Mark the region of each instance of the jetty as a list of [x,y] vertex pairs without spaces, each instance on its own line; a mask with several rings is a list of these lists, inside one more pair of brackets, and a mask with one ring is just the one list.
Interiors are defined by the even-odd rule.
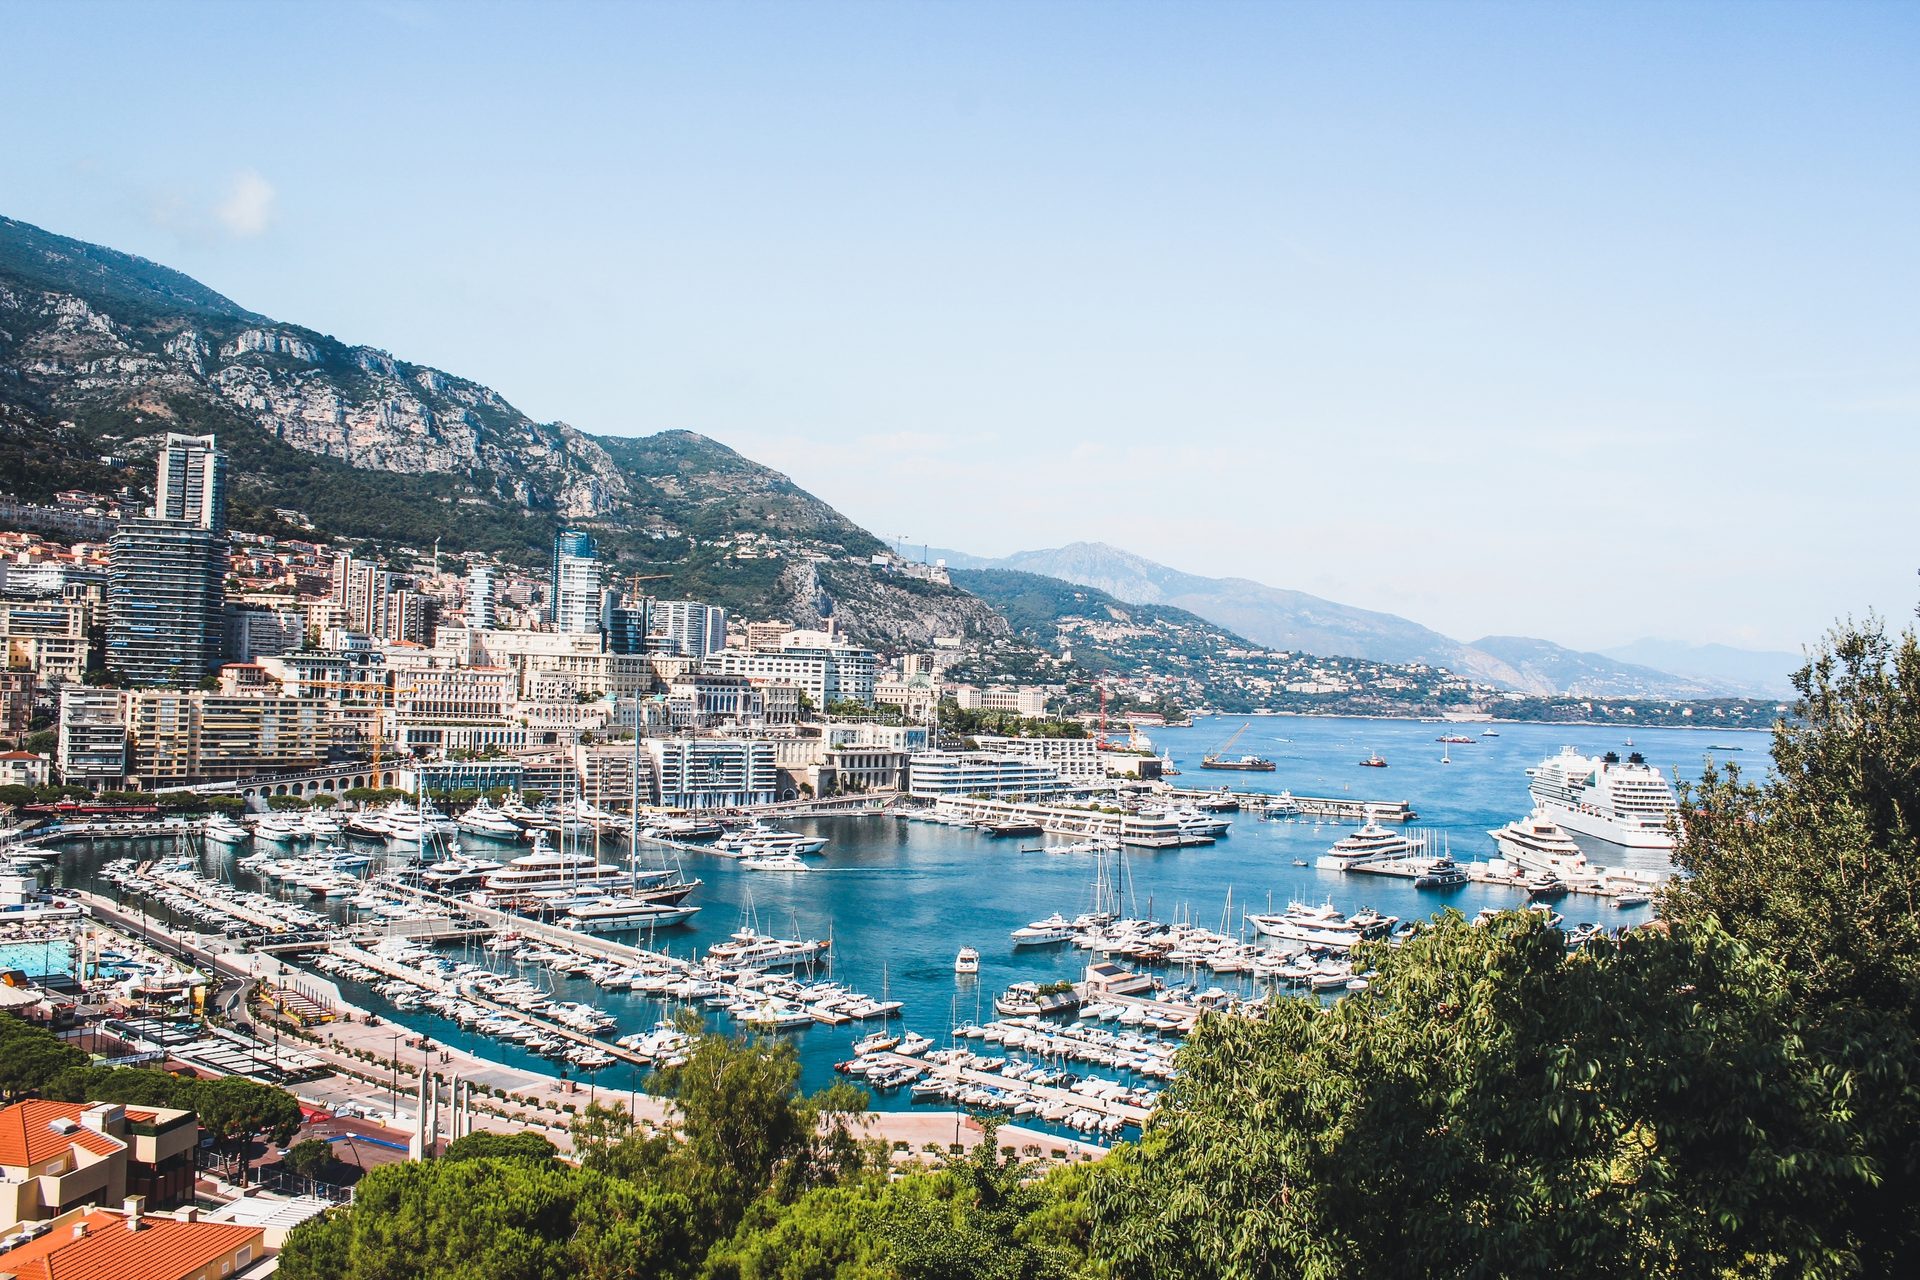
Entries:
[[[1367,800],[1348,797],[1319,797],[1288,793],[1297,813],[1303,816],[1364,823],[1369,818],[1382,823],[1408,823],[1419,817],[1410,801]],[[1255,791],[1236,791],[1226,787],[1213,788],[1174,788],[1168,794],[1180,802],[1198,805],[1230,798],[1238,808],[1258,812],[1280,797],[1279,793]]]

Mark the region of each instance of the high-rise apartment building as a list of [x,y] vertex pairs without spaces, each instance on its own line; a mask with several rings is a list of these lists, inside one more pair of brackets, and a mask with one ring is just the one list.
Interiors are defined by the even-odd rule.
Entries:
[[158,519],[188,522],[204,529],[224,531],[226,514],[225,483],[226,458],[212,435],[197,436],[169,433],[159,455],[153,516]]
[[599,630],[601,615],[601,594],[600,573],[593,536],[582,531],[562,530],[556,535],[552,565],[549,619],[556,632],[594,632]]
[[723,608],[689,600],[675,601],[655,601],[651,625],[652,633],[666,638],[671,647],[664,650],[682,656],[700,658],[726,647],[727,611]]
[[471,629],[490,630],[496,626],[494,570],[489,565],[474,565],[469,570],[467,581],[467,595],[466,612],[467,624]]
[[228,547],[225,528],[225,458],[212,437],[169,434],[159,454],[153,515],[144,519],[123,519],[110,544],[106,662],[108,669],[135,685],[192,686],[221,660],[224,593]]

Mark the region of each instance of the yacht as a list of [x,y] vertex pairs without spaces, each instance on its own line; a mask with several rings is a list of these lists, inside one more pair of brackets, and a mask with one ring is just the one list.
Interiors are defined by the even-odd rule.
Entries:
[[217,813],[210,816],[205,823],[204,834],[207,841],[218,844],[231,846],[245,843],[249,838],[249,833],[243,826],[226,815]]
[[1419,856],[1425,852],[1427,842],[1424,834],[1392,831],[1380,824],[1370,810],[1364,826],[1336,842],[1316,863],[1317,869],[1343,871],[1356,865]]
[[1668,826],[1678,809],[1671,783],[1637,751],[1630,754],[1624,762],[1611,750],[1599,758],[1582,756],[1572,747],[1564,747],[1560,753],[1527,770],[1529,791],[1541,809],[1575,839],[1583,838],[1614,848],[1669,853],[1674,845]]
[[590,902],[580,903],[568,908],[560,922],[563,927],[582,932],[603,933],[668,927],[685,923],[699,911],[699,907],[671,906],[627,896],[609,896]]
[[284,818],[270,814],[260,818],[255,825],[253,833],[256,839],[279,843],[294,843],[302,837],[294,819]]
[[312,809],[301,815],[301,829],[304,835],[319,840],[333,840],[338,838],[343,831],[339,820],[324,809]]
[[464,814],[456,821],[460,830],[484,837],[506,841],[518,841],[521,837],[523,828],[483,796]]
[[1449,857],[1443,856],[1432,861],[1425,871],[1416,876],[1414,883],[1417,889],[1447,889],[1466,884],[1469,879],[1468,872]]
[[955,972],[959,975],[969,975],[978,974],[980,966],[980,957],[978,951],[970,946],[963,946],[958,952],[955,963]]
[[791,968],[800,963],[812,960],[826,951],[830,943],[818,940],[785,940],[763,935],[749,927],[735,931],[727,941],[715,944],[708,949],[707,956],[717,963],[739,969]]
[[797,855],[816,852],[827,844],[826,837],[814,837],[778,830],[756,822],[748,827],[722,836],[715,843],[715,851],[738,857],[751,856],[769,853],[792,853]]
[[1248,914],[1246,918],[1260,934],[1286,941],[1334,951],[1346,951],[1357,942],[1385,937],[1398,919],[1365,909],[1351,917],[1345,916],[1329,902],[1318,906],[1291,902],[1286,912],[1270,914]]
[[1489,832],[1504,859],[1520,870],[1576,880],[1593,879],[1594,871],[1579,845],[1544,808]]
[[457,856],[437,862],[420,873],[422,885],[436,892],[448,893],[481,887],[488,877],[502,870],[505,865],[497,861],[463,856]]
[[626,869],[610,864],[603,864],[584,854],[556,851],[542,838],[536,837],[533,851],[510,861],[505,867],[488,875],[483,882],[485,889],[494,894],[534,893],[549,890],[599,886],[611,889],[624,887],[632,877]]
[[1066,942],[1072,939],[1080,926],[1056,912],[1048,918],[1034,922],[1012,931],[1011,939],[1015,948],[1052,945]]
[[798,854],[790,852],[781,853],[760,853],[742,858],[740,864],[742,868],[752,871],[779,872],[809,872],[813,869]]

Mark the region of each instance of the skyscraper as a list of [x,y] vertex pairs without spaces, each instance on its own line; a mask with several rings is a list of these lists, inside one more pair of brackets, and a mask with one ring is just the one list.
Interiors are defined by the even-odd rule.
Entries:
[[106,662],[108,669],[134,685],[193,686],[220,661],[223,635],[223,608],[228,546],[225,525],[225,458],[212,437],[168,434],[158,457],[154,509],[149,517],[123,519],[110,544]]
[[151,514],[158,519],[187,522],[204,529],[225,531],[225,454],[217,449],[215,437],[168,433],[159,456],[155,506]]
[[556,534],[553,558],[549,618],[556,632],[589,632],[598,630],[601,619],[600,576],[593,537],[582,531],[562,530]]
[[494,575],[492,567],[484,564],[471,566],[468,574],[466,614],[468,626],[475,629],[492,630],[496,624],[494,593]]

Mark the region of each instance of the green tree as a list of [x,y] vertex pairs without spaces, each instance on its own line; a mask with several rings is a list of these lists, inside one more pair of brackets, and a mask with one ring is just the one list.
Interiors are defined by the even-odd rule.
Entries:
[[537,1133],[527,1130],[508,1135],[487,1131],[475,1131],[451,1142],[443,1154],[443,1160],[490,1159],[522,1159],[538,1164],[550,1164],[559,1154],[553,1143]]
[[283,1143],[300,1127],[302,1116],[298,1101],[286,1091],[238,1076],[228,1076],[198,1082],[192,1096],[201,1129],[211,1136],[237,1170],[241,1183],[246,1181],[248,1169],[247,1148],[257,1137]]
[[1837,1205],[1872,1184],[1872,1168],[1853,1152],[1845,1084],[1809,1057],[1774,967],[1719,930],[1639,931],[1613,948],[1587,948],[1569,959],[1560,933],[1528,913],[1507,913],[1483,928],[1450,913],[1400,948],[1373,950],[1380,976],[1327,1011],[1310,1001],[1282,1001],[1265,1021],[1204,1019],[1144,1142],[1113,1159],[1094,1189],[1095,1249],[1122,1276],[1281,1277],[1616,1275],[1657,1277],[1853,1275],[1852,1258],[1830,1230]]
[[86,1055],[77,1048],[62,1041],[54,1034],[10,1014],[0,1014],[0,1096],[10,1101],[38,1092],[64,1072],[87,1062]]
[[1861,1150],[1876,1168],[1875,1185],[1850,1191],[1832,1247],[1857,1249],[1865,1274],[1891,1274],[1920,1242],[1920,1030],[1920,646],[1911,627],[1894,637],[1872,618],[1836,628],[1793,679],[1798,693],[1792,716],[1775,726],[1772,768],[1761,783],[1750,783],[1736,766],[1707,771],[1682,805],[1686,817],[1674,860],[1687,873],[1664,894],[1662,913],[1678,922],[1723,928],[1777,963],[1810,1047],[1848,1087]]
[[296,1143],[286,1151],[282,1162],[287,1169],[299,1176],[324,1181],[334,1172],[335,1162],[332,1144],[321,1139],[309,1138]]

